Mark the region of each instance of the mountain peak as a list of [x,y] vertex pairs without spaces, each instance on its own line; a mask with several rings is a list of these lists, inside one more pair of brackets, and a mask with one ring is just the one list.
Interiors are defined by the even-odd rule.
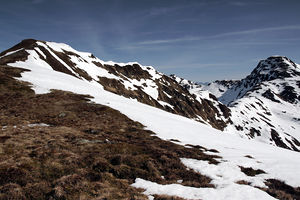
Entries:
[[266,87],[262,85],[267,84],[272,81],[272,85],[278,85],[280,83],[285,84],[285,82],[292,79],[295,80],[300,78],[300,69],[299,65],[298,65],[288,58],[284,56],[271,56],[264,60],[261,60],[252,72],[245,78],[238,82],[234,85],[222,95],[219,100],[223,103],[228,105],[230,103],[242,97],[248,93],[257,89],[264,88]]
[[296,76],[300,76],[300,70],[298,66],[293,61],[288,58],[284,56],[271,56],[264,60],[261,60],[256,67],[247,78],[250,79],[256,78],[255,79],[260,81],[260,82],[264,81],[268,81],[276,79],[281,79],[288,78]]

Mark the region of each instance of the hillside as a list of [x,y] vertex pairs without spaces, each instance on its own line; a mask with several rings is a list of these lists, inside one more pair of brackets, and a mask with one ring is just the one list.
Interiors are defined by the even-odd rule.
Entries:
[[186,89],[182,87],[175,81],[169,77],[157,71],[152,66],[143,66],[135,62],[129,63],[116,63],[111,61],[105,62],[93,56],[91,53],[79,52],[67,45],[50,42],[39,41],[31,39],[27,39],[0,54],[1,62],[2,65],[28,59],[28,62],[68,74],[77,78],[91,82],[101,84],[105,90],[106,90],[125,97],[135,99],[140,102],[177,114],[194,119],[201,122],[210,124],[212,127],[223,130],[228,122],[228,118],[218,118],[215,116],[223,116],[230,111],[221,105],[214,105],[209,101],[204,99],[199,102]]
[[[203,117],[199,118],[205,123],[186,117],[181,113],[175,114],[161,107],[114,92],[98,80],[106,76],[124,83],[137,82],[138,78],[129,78],[119,74],[122,79],[98,66],[91,65],[87,58],[93,54],[78,52],[74,52],[86,61],[78,62],[74,69],[57,56],[57,52],[71,50],[68,45],[38,41],[38,45],[56,48],[55,54],[47,53],[34,46],[37,42],[30,40],[0,54],[1,72],[1,126],[0,199],[30,199],[35,198],[48,199],[182,199],[297,199],[300,195],[300,172],[298,168],[300,161],[300,153],[255,141],[244,139],[232,134],[226,134],[218,129],[212,128],[213,123]],[[115,65],[109,64],[105,67],[122,72],[122,67],[137,69],[134,65]],[[222,105],[214,95],[210,95],[211,108]],[[206,98],[186,94],[202,105]],[[147,69],[139,65],[143,71],[148,70],[152,77],[158,74],[153,68]],[[60,64],[52,64],[54,56],[65,68],[60,68]],[[188,91],[174,81],[174,85],[184,91]],[[151,96],[146,90],[147,86],[143,86],[144,93]],[[139,83],[149,80],[146,78],[140,78]],[[223,120],[217,118],[216,113],[212,113],[218,122]],[[176,103],[183,100],[172,97]],[[32,46],[26,47],[25,43],[30,42]]]

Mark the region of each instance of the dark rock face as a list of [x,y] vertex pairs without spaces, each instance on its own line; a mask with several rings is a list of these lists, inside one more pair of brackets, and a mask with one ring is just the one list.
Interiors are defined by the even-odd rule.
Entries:
[[249,132],[250,137],[254,138],[256,136],[261,136],[261,135],[260,131],[252,127],[250,130],[250,134]]
[[271,129],[271,137],[276,144],[276,145],[280,147],[289,149],[289,148],[282,140],[279,136],[279,134],[273,129]]
[[290,103],[294,103],[297,101],[295,100],[300,100],[300,96],[297,94],[292,86],[285,86],[283,91],[279,94],[279,97],[283,99],[283,100],[288,102]]
[[275,99],[275,96],[269,88],[267,91],[262,94],[262,96],[266,98],[271,100],[272,101],[279,103],[280,103],[280,101]]
[[117,64],[113,65],[109,65],[105,64],[106,65],[102,65],[102,67],[109,71],[111,73],[117,76],[121,76],[119,75],[121,74],[126,77],[131,79],[135,79],[139,80],[144,79],[151,79],[151,75],[146,71],[141,68],[138,64],[134,64],[130,65],[120,66]]

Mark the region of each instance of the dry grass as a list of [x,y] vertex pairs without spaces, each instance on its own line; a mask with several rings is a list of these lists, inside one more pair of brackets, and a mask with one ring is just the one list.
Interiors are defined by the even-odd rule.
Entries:
[[[300,199],[300,188],[294,188],[281,181],[274,179],[267,179],[265,182],[267,188],[263,188],[257,187],[256,188],[260,189],[266,192],[270,195],[278,199],[283,200],[296,200]],[[252,183],[242,180],[236,182],[237,184],[250,185]]]
[[266,172],[260,169],[258,169],[256,170],[251,167],[244,167],[240,166],[242,172],[246,174],[248,176],[254,176],[265,173]]
[[300,199],[300,187],[296,188],[294,188],[281,181],[274,179],[268,179],[266,182],[267,187],[268,185],[268,189],[262,189],[274,197],[283,200],[293,200]]
[[[209,160],[212,163],[218,163],[213,159],[217,156],[206,155],[200,148],[186,148],[168,141],[164,141],[154,136],[152,131],[145,130],[140,123],[132,121],[119,112],[103,105],[89,103],[89,97],[61,91],[53,91],[49,94],[35,95],[29,86],[12,78],[20,75],[22,69],[11,68],[1,66],[0,71],[0,176],[0,199],[148,199],[139,190],[130,186],[137,177],[163,184],[175,183],[179,180],[183,180],[182,184],[197,187],[214,187],[210,183],[211,179],[186,168],[180,161],[181,157]],[[160,199],[180,199],[173,197],[156,197]],[[40,123],[48,124],[50,126],[39,126]]]
[[185,199],[175,196],[161,195],[154,195],[154,200],[183,200]]

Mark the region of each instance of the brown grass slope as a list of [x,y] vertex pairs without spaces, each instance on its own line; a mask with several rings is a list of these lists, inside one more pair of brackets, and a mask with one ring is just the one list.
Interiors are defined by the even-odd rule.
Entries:
[[[183,180],[183,185],[198,187],[212,187],[209,178],[186,168],[180,161],[180,157],[208,160],[212,163],[217,163],[213,156],[204,154],[199,148],[187,148],[155,137],[153,132],[144,129],[143,125],[131,120],[121,113],[106,106],[89,102],[90,97],[61,91],[53,91],[49,94],[37,95],[33,92],[28,84],[16,80],[12,77],[19,77],[23,69],[13,68],[6,66],[0,66],[0,184],[0,199],[148,199],[142,193],[142,191],[130,186],[134,181],[138,177],[157,182],[161,184],[174,183],[178,180]],[[178,199],[177,197],[157,196],[156,199]],[[50,126],[39,125],[41,122]]]

